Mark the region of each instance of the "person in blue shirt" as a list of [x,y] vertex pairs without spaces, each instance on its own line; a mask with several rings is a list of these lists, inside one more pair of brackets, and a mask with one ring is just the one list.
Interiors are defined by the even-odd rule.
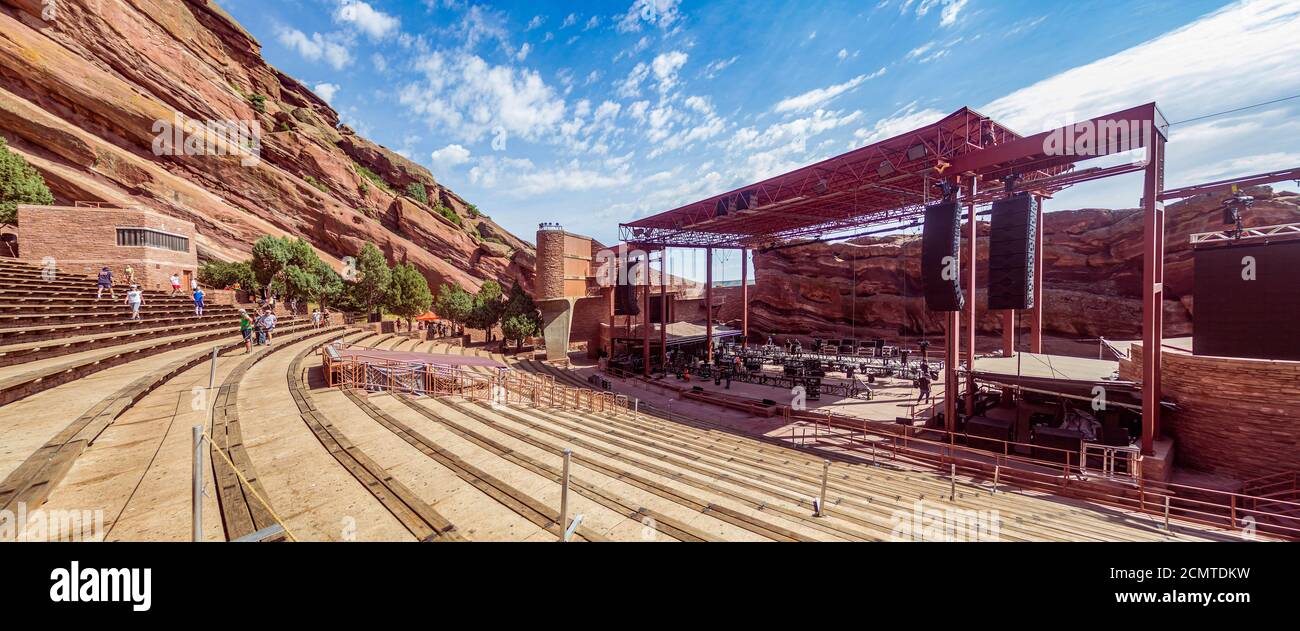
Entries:
[[193,297],[195,308],[195,316],[202,316],[204,309],[204,293],[201,288],[194,288]]
[[112,274],[109,268],[105,265],[98,274],[97,281],[97,299],[102,298],[103,291],[107,289],[109,291],[111,299],[115,299],[115,294],[113,288]]

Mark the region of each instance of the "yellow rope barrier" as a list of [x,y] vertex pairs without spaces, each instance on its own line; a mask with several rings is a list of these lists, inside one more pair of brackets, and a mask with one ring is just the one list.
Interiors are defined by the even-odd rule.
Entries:
[[256,489],[251,485],[229,457],[225,454],[212,437],[204,430],[201,435],[208,441],[213,451],[219,454],[230,467],[244,486],[245,486],[251,491],[253,495],[264,507],[280,525],[291,542],[297,542],[297,539],[284,521],[267,502],[258,494]]

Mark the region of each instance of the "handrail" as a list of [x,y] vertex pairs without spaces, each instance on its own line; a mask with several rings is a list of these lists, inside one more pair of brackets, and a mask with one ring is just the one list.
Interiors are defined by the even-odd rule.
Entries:
[[494,373],[477,372],[456,366],[417,362],[404,362],[387,358],[373,358],[360,354],[338,359],[322,352],[322,362],[328,386],[369,390],[380,390],[437,396],[454,396],[505,404],[514,403],[595,413],[616,413],[630,408],[628,396],[557,384],[553,376],[535,374],[504,368]]
[[[874,448],[883,448],[943,469],[953,464],[975,474],[995,475],[1023,486],[1082,496],[1098,502],[1146,513],[1161,514],[1167,510],[1175,517],[1191,522],[1222,528],[1238,529],[1252,522],[1257,530],[1300,540],[1300,516],[1287,514],[1300,509],[1300,501],[1271,498],[1169,482],[1151,482],[1142,479],[1139,471],[1136,488],[1129,487],[1119,492],[1107,490],[1105,486],[1085,487],[1070,483],[1072,477],[1081,477],[1079,462],[1070,461],[1070,455],[1082,460],[1080,452],[992,438],[976,437],[981,440],[1003,443],[1003,454],[955,443],[956,436],[970,436],[963,432],[951,432],[937,428],[914,428],[917,434],[932,433],[947,437],[948,441],[937,441],[915,436],[905,428],[877,424],[873,427],[868,421],[826,412],[793,414],[787,406],[783,412],[793,422],[825,423],[828,428],[849,429],[847,450],[855,455],[865,449],[867,435],[889,440],[871,441]],[[1012,445],[1067,454],[1063,463],[1009,453]],[[862,432],[862,446],[853,441],[854,432]],[[1047,471],[1038,471],[1007,465],[1037,466]],[[1274,511],[1259,509],[1260,502],[1277,507]],[[1142,467],[1142,459],[1139,455],[1136,466]],[[643,409],[656,409],[642,404]],[[1273,474],[1268,479],[1286,474]]]

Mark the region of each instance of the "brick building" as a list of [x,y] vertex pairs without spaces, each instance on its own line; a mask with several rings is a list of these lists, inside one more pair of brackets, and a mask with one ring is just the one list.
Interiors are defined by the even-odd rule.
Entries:
[[118,284],[126,281],[125,266],[132,266],[137,283],[148,289],[170,289],[169,277],[174,273],[181,275],[185,288],[197,271],[198,263],[194,224],[144,209],[120,208],[19,205],[18,209],[19,257],[38,265],[51,266],[62,273],[94,276],[104,266],[110,267]]

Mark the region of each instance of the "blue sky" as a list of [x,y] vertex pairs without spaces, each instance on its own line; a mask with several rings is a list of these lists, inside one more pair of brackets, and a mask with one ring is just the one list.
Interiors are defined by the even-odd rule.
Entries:
[[[1300,2],[1272,0],[1227,3],[1189,0],[1081,2],[958,0],[772,1],[621,0],[617,2],[483,2],[460,0],[217,0],[261,41],[266,60],[315,89],[359,132],[430,168],[436,177],[517,234],[530,240],[539,221],[559,221],[568,229],[614,243],[618,223],[706,197],[894,135],[969,105],[1027,134],[1154,100],[1173,122],[1300,93]],[[1176,126],[1169,145],[1167,187],[1300,164],[1300,99]],[[1138,175],[1076,187],[1049,202],[1048,209],[1136,205]]]

